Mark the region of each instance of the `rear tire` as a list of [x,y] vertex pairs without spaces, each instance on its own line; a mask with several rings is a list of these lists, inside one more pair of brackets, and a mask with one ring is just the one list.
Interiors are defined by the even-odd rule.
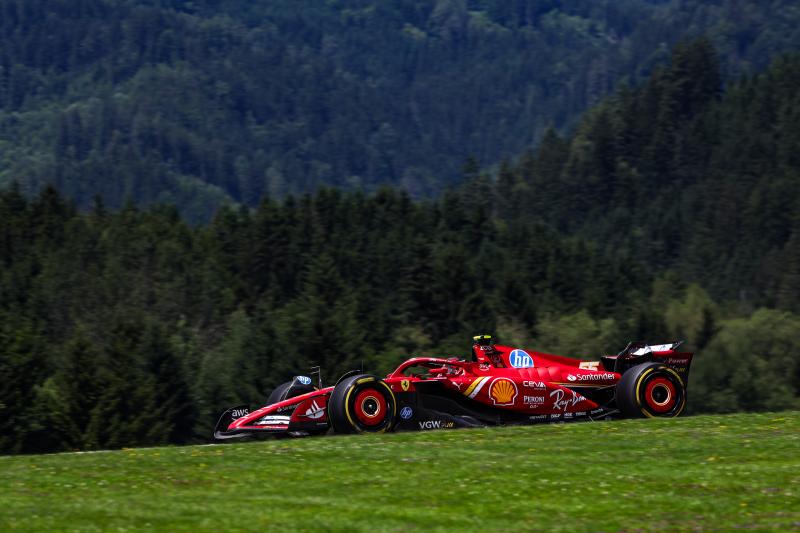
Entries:
[[659,363],[644,363],[633,367],[624,373],[616,388],[616,396],[617,404],[623,414],[628,417],[664,417],[669,418],[679,416],[683,411],[686,404],[686,387],[682,379],[674,370],[667,366]]
[[393,429],[396,418],[396,408],[397,404],[394,394],[389,386],[383,381],[374,376],[362,374],[346,378],[337,384],[328,402],[328,416],[335,433],[378,433]]

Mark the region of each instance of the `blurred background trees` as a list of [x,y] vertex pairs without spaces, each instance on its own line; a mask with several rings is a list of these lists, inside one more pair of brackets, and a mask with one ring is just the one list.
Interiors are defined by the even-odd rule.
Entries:
[[[461,179],[460,166],[469,155],[491,167],[541,142],[550,127],[563,134],[579,123],[581,114],[619,86],[640,82],[656,72],[658,80],[627,114],[599,112],[600,120],[586,126],[595,143],[571,162],[580,173],[597,163],[585,202],[607,197],[615,156],[635,153],[651,162],[639,171],[659,171],[673,159],[695,161],[709,148],[702,143],[705,122],[688,122],[678,130],[673,122],[693,116],[720,88],[720,82],[759,72],[780,53],[799,49],[800,14],[791,0],[739,0],[705,1],[607,0],[596,2],[480,0],[306,1],[193,0],[189,1],[116,0],[0,0],[0,187],[17,180],[29,194],[50,183],[85,209],[98,193],[112,209],[132,200],[139,205],[171,202],[190,222],[208,221],[222,204],[234,202],[254,208],[264,195],[302,194],[326,185],[373,192],[384,185],[402,186],[415,199],[437,194]],[[599,138],[605,124],[629,120],[632,134],[655,118],[657,125],[647,137]],[[703,49],[678,47],[672,70],[663,70],[674,45],[704,35],[709,41]],[[603,143],[623,144],[601,158]],[[622,184],[637,177],[622,173],[615,179]],[[772,123],[770,115],[760,115],[764,124]],[[786,116],[787,129],[798,121]]]
[[[263,401],[274,386],[319,364],[328,381],[355,366],[382,374],[410,355],[467,355],[472,334],[496,333],[500,342],[583,357],[618,351],[630,340],[660,342],[684,338],[697,355],[689,387],[694,411],[797,408],[800,383],[796,335],[800,310],[800,97],[800,56],[780,56],[761,72],[730,80],[733,56],[757,66],[773,35],[727,33],[722,42],[740,42],[739,52],[717,44],[720,35],[683,42],[646,63],[643,83],[624,83],[604,99],[606,63],[592,56],[593,104],[578,121],[577,112],[588,98],[561,91],[571,70],[545,55],[547,92],[533,90],[526,101],[553,113],[554,128],[539,128],[510,89],[499,101],[490,91],[509,87],[486,79],[442,83],[465,110],[507,107],[527,125],[492,117],[449,116],[429,94],[415,99],[381,81],[380,69],[393,64],[396,78],[438,88],[433,65],[480,52],[477,41],[506,47],[506,39],[585,38],[657,38],[630,28],[611,33],[589,23],[602,13],[591,7],[534,10],[528,2],[396,3],[370,11],[342,2],[332,20],[329,6],[302,12],[310,50],[280,36],[289,8],[275,2],[269,31],[260,26],[256,4],[221,1],[215,15],[206,2],[133,2],[25,3],[0,0],[5,42],[0,50],[0,179],[9,184],[0,191],[0,452],[28,452],[206,441],[219,411],[233,404]],[[334,38],[323,22],[376,29],[376,20],[400,24],[409,47],[385,52],[401,63],[338,63],[363,35]],[[351,108],[322,153],[305,135],[337,123],[325,101],[344,86],[353,89],[334,106]],[[230,72],[199,73],[194,63],[222,66],[233,43],[245,56]],[[292,59],[283,77],[246,58],[250,53]],[[388,102],[413,102],[402,113],[415,127],[374,112]],[[252,74],[293,87],[289,100],[247,80]],[[350,85],[335,82],[316,95],[311,80],[357,72]],[[483,135],[517,135],[519,141],[494,150]],[[629,1],[627,6],[656,14],[677,6]],[[104,97],[87,97],[74,82],[104,85]],[[51,21],[56,49],[42,37],[40,21]],[[694,13],[731,7],[684,2]],[[621,24],[626,15],[609,4],[604,14]],[[370,142],[361,142],[360,120],[372,125]],[[74,24],[56,25],[53,12],[67,18],[83,13]],[[431,78],[397,66],[424,65]],[[745,18],[763,16],[740,2]],[[567,113],[547,93],[570,102]],[[456,153],[461,170],[448,174]],[[435,190],[442,192],[431,199],[414,197]],[[540,137],[537,147],[511,157]],[[236,6],[238,17],[221,15]]]

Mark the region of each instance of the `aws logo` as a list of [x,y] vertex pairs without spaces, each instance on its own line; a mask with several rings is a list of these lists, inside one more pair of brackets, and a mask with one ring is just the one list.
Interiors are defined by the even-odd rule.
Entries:
[[231,416],[234,420],[248,415],[249,413],[249,409],[247,408],[240,408],[238,409],[233,409],[231,412]]
[[513,404],[518,392],[516,385],[513,381],[505,378],[496,378],[491,385],[489,389],[489,395],[495,405],[509,405]]

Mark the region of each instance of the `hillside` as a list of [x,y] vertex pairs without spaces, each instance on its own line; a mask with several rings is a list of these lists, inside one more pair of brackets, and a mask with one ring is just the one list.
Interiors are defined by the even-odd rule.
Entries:
[[610,253],[634,256],[655,271],[674,270],[680,278],[700,284],[718,301],[738,301],[741,305],[777,307],[800,312],[800,162],[797,149],[800,139],[800,55],[794,54],[777,59],[763,72],[731,82],[721,91],[717,52],[706,39],[676,47],[669,63],[653,72],[647,82],[635,87],[624,87],[586,113],[573,133],[562,138],[551,131],[537,150],[501,170],[497,179],[498,196],[503,200],[502,218],[550,225],[562,234],[579,235]]
[[499,0],[400,0],[389,2],[342,0],[326,2],[216,0],[174,1],[95,0],[0,0],[0,188],[17,179],[28,193],[50,182],[85,209],[97,193],[113,208],[130,199],[137,203],[172,202],[192,221],[206,220],[228,200],[254,206],[265,193],[277,197],[326,185],[371,191],[381,184],[397,185],[422,198],[458,181],[463,160],[474,157],[487,167],[516,155],[539,140],[550,125],[563,132],[622,80],[639,81],[668,59],[671,47],[680,40],[707,34],[719,51],[725,79],[760,70],[780,52],[797,49],[800,14],[792,1],[692,1],[536,2]]
[[265,529],[375,531],[422,529],[429,531],[620,531],[673,531],[796,528],[800,520],[797,461],[799,451],[800,417],[796,411],[766,414],[547,425],[543,426],[270,441],[227,445],[136,449],[108,452],[0,458],[4,489],[0,495],[0,528],[6,531],[124,530],[130,528],[154,531],[248,531]]
[[279,201],[265,197],[255,209],[223,208],[209,224],[189,225],[173,205],[110,209],[99,197],[88,213],[50,187],[29,199],[16,187],[0,193],[0,452],[23,452],[183,443],[205,438],[219,411],[231,405],[262,402],[276,385],[316,364],[328,380],[361,366],[380,375],[411,354],[463,356],[474,333],[490,332],[507,344],[586,358],[616,352],[632,340],[665,341],[682,339],[699,354],[691,376],[694,412],[797,409],[800,404],[800,225],[800,165],[795,148],[800,144],[800,56],[778,58],[763,72],[720,87],[717,54],[707,39],[685,43],[640,86],[624,87],[589,111],[569,137],[549,131],[540,147],[491,176],[472,164],[464,168],[465,183],[433,200],[413,201],[407,193],[387,188],[372,194],[328,189]]

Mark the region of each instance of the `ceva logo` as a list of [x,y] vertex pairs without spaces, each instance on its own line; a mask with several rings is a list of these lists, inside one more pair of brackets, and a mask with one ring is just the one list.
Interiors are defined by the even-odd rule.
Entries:
[[509,355],[509,360],[512,367],[519,368],[529,368],[534,366],[533,359],[528,353],[523,350],[519,349],[514,349]]

